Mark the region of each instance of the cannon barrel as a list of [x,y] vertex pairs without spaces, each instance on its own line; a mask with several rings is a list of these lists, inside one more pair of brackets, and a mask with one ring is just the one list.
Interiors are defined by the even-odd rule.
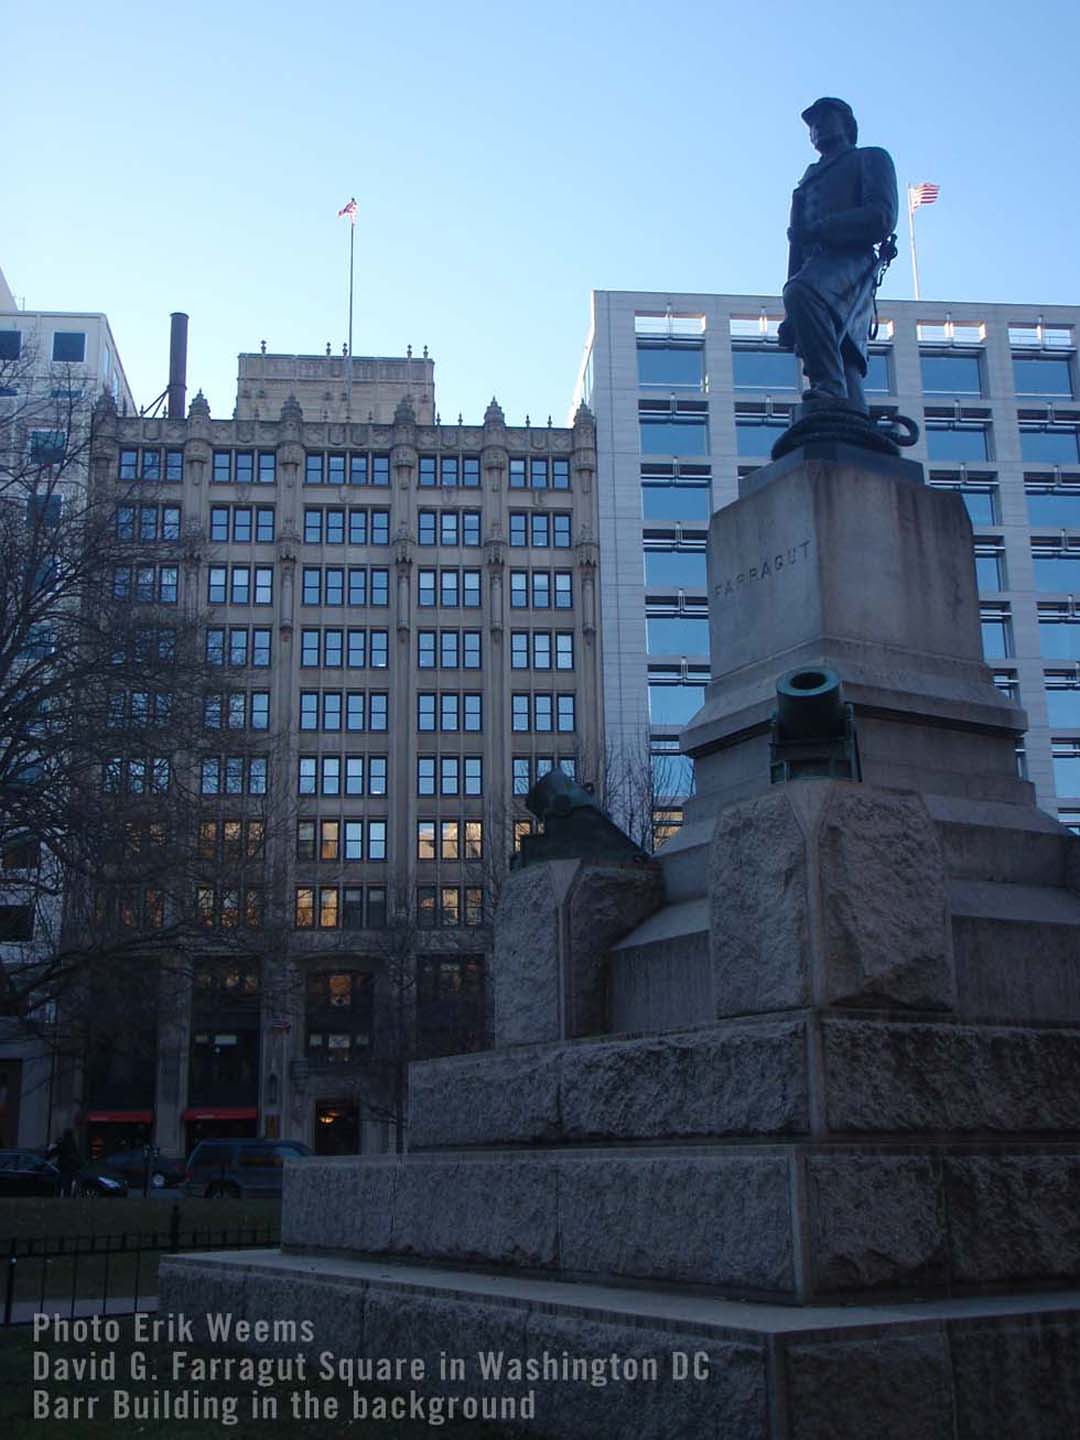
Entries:
[[777,680],[777,722],[780,738],[790,741],[806,741],[836,737],[844,732],[845,717],[839,675],[825,667],[807,667],[788,671]]

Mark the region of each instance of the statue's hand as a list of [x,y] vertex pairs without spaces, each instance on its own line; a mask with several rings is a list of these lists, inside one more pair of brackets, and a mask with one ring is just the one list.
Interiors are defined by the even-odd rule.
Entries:
[[789,227],[787,234],[789,242],[808,247],[820,242],[825,238],[825,225],[821,222],[814,222],[796,227]]
[[777,341],[780,349],[790,351],[795,349],[795,339],[793,327],[790,320],[786,318],[780,322],[777,331]]

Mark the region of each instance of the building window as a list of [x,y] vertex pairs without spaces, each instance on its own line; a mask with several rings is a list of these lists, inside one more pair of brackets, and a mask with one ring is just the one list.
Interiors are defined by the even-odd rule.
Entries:
[[1074,670],[1065,674],[1047,674],[1045,681],[1045,699],[1049,724],[1053,727],[1067,729],[1080,729],[1080,683]]
[[241,794],[261,795],[266,793],[268,774],[266,757],[212,756],[203,758],[201,766],[201,791],[202,795]]
[[642,517],[646,520],[678,522],[697,521],[707,523],[712,513],[710,486],[708,482],[686,483],[642,481]]
[[1030,395],[1057,398],[1074,398],[1074,389],[1070,361],[1065,358],[1032,358],[1013,356],[1012,362],[1015,393],[1019,395]]
[[701,342],[669,340],[650,340],[638,339],[637,346],[638,379],[641,388],[683,389],[700,392],[704,387],[704,352]]
[[993,593],[1006,589],[1004,547],[998,542],[977,542],[975,548],[975,563],[977,586],[980,593]]
[[675,617],[650,617],[646,619],[646,652],[651,656],[709,655],[709,624],[706,618],[679,616]]
[[705,689],[704,685],[651,683],[648,687],[649,719],[652,724],[662,726],[685,726],[704,703]]
[[1080,662],[1080,615],[1074,615],[1070,607],[1053,608],[1040,606],[1038,613],[1040,652],[1043,657],[1049,659],[1064,659]]
[[420,962],[417,984],[417,1040],[423,1054],[436,1055],[481,1049],[486,1043],[484,964],[482,956],[439,956],[425,955]]
[[1080,528],[1080,487],[1061,486],[1050,488],[1029,482],[1025,487],[1028,517],[1030,525],[1047,525],[1056,528]]
[[1008,607],[993,607],[981,609],[981,630],[984,658],[988,660],[1008,658],[1012,656],[1011,613]]
[[736,418],[735,426],[737,455],[741,458],[766,460],[770,458],[772,447],[778,437],[787,427],[788,422],[786,418],[770,419],[741,415]]
[[931,488],[943,491],[950,491],[960,494],[973,525],[993,525],[999,523],[997,507],[997,487],[993,483],[975,484],[937,481],[931,476]]
[[1076,466],[1080,457],[1078,446],[1078,427],[1070,425],[1043,424],[1039,425],[1021,424],[1020,429],[1021,457],[1024,461],[1067,466]]
[[53,336],[52,358],[54,362],[63,363],[83,363],[85,359],[86,336],[84,332],[76,332],[56,331]]
[[921,353],[920,360],[922,387],[925,393],[939,395],[980,396],[983,392],[979,354],[931,354]]
[[682,590],[705,590],[707,586],[705,551],[700,547],[692,550],[673,547],[666,550],[651,549],[644,552],[644,581],[646,590],[664,594],[675,594]]
[[1080,591],[1080,551],[1070,553],[1056,544],[1032,542],[1035,587],[1038,591],[1074,594]]
[[709,453],[707,413],[682,413],[676,409],[669,411],[639,412],[640,447],[643,454],[703,456]]
[[985,425],[932,421],[926,421],[926,441],[928,457],[932,461],[945,461],[957,463],[984,463],[990,458],[989,443],[989,427]]
[[735,348],[732,355],[734,389],[739,390],[753,390],[769,392],[794,390],[800,385],[796,359],[792,354],[774,349],[745,349]]
[[663,804],[684,800],[692,794],[694,789],[694,771],[692,758],[677,753],[677,740],[654,739],[650,743],[650,758],[652,789],[653,796]]
[[1053,739],[1051,743],[1051,751],[1055,788],[1059,796],[1064,797],[1080,796],[1080,740]]

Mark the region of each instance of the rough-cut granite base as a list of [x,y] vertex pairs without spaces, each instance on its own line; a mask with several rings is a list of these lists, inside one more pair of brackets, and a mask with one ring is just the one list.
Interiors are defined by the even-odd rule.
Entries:
[[[534,1396],[536,1414],[522,1429],[565,1440],[667,1440],[705,1436],[736,1440],[903,1440],[1066,1440],[1080,1426],[1080,1294],[795,1309],[724,1301],[666,1291],[617,1289],[345,1260],[236,1252],[164,1258],[161,1267],[162,1308],[192,1318],[201,1337],[204,1313],[225,1310],[238,1319],[311,1320],[315,1340],[299,1347],[312,1358],[326,1349],[338,1356],[402,1356],[424,1360],[427,1379],[415,1387],[424,1394]],[[658,1379],[592,1384],[585,1378],[483,1382],[479,1374],[479,1352],[510,1358],[599,1361],[618,1358],[619,1373],[628,1373],[627,1361],[655,1361]],[[440,1354],[459,1356],[467,1363],[465,1382],[438,1379]],[[248,1349],[295,1354],[295,1343],[251,1343]]]
[[[531,1145],[797,1136],[911,1136],[926,1132],[959,1136],[1055,1136],[1069,1134],[1080,1114],[1080,1032],[1050,1027],[960,1025],[943,1020],[910,1021],[805,1013],[641,1036],[611,1037],[450,1057],[412,1065],[410,1090],[412,1151]],[[815,1081],[817,1115],[811,1123],[810,1054],[819,1056]]]
[[942,849],[937,829],[920,795],[887,792],[850,781],[774,787],[770,793],[728,808],[717,819],[709,858],[710,928],[715,1010],[717,1016],[746,1014],[814,1004],[949,1011],[956,1007],[956,984]]
[[956,1144],[816,1144],[812,1141],[770,1145],[658,1146],[451,1152],[383,1159],[321,1158],[286,1165],[282,1236],[285,1249],[524,1271],[602,1283],[641,1282],[707,1287],[718,1295],[805,1303],[818,1298],[865,1293],[928,1294],[1009,1284],[1059,1286],[1080,1281],[1080,1159],[1076,1146],[1011,1142],[1009,1148]]

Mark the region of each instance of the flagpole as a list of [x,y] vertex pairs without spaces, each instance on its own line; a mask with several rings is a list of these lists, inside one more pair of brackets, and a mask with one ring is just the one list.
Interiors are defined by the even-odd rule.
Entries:
[[348,348],[350,360],[353,352],[353,307],[354,271],[355,217],[350,216],[350,246],[349,269],[349,303],[348,326]]
[[909,229],[911,257],[913,274],[914,298],[917,302],[920,298],[920,290],[915,228],[913,197],[913,188],[909,183],[907,191]]

